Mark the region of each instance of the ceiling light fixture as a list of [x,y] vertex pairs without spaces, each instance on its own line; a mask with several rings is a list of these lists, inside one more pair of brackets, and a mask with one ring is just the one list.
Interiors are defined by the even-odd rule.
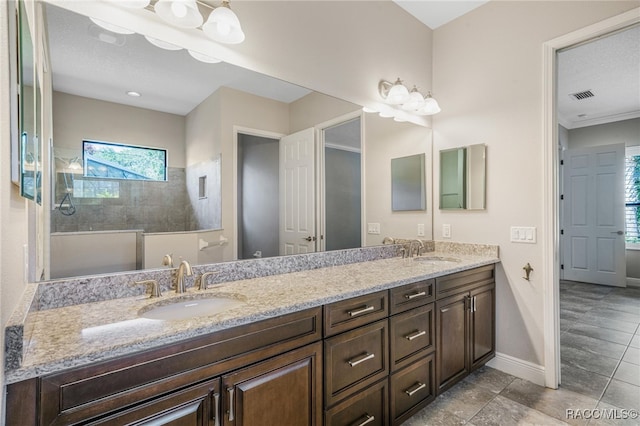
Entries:
[[[418,115],[432,115],[441,111],[437,102],[429,91],[427,96],[422,95],[414,85],[410,92],[399,78],[394,83],[384,80],[379,81],[378,90],[380,95],[388,105],[398,112],[392,116],[403,120],[404,118],[402,113],[406,113]],[[384,116],[389,116],[391,112],[386,112]]]

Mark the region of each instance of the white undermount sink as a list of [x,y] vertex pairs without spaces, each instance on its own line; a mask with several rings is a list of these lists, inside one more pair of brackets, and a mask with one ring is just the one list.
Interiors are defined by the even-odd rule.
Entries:
[[151,308],[143,309],[139,312],[139,316],[147,319],[164,320],[178,320],[195,318],[217,314],[245,304],[246,303],[235,298],[223,296],[209,296],[211,297],[191,298],[183,298],[177,299],[172,303],[165,303],[154,305]]
[[436,256],[420,256],[414,258],[414,261],[423,262],[439,262],[437,263],[444,262],[461,262],[461,259],[456,258],[452,257]]

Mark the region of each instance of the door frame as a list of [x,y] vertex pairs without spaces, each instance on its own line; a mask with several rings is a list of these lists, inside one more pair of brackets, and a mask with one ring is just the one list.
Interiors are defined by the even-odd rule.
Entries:
[[325,145],[324,132],[327,129],[358,118],[360,119],[360,143],[361,187],[361,247],[364,247],[366,226],[365,221],[365,140],[363,111],[360,109],[353,112],[345,114],[319,124],[315,126],[317,143],[316,148],[317,167],[316,174],[316,190],[318,195],[316,209],[316,216],[318,219],[316,223],[316,235],[321,236],[317,250],[322,252],[326,251],[325,240],[324,238],[326,226],[324,182],[325,174],[325,162],[324,149]]
[[541,240],[543,257],[542,275],[543,279],[544,357],[544,365],[545,387],[556,389],[560,381],[559,285],[560,267],[560,249],[559,230],[560,220],[559,197],[560,181],[559,177],[558,126],[556,101],[557,75],[557,51],[564,48],[584,42],[627,27],[640,22],[640,7],[626,12],[543,43],[543,209],[542,236]]
[[238,231],[239,227],[238,218],[238,149],[238,135],[241,134],[279,140],[286,135],[280,133],[257,129],[234,125],[233,128],[232,165],[232,174],[233,198],[232,202],[233,226],[233,238],[231,245],[233,256],[232,260],[238,260]]

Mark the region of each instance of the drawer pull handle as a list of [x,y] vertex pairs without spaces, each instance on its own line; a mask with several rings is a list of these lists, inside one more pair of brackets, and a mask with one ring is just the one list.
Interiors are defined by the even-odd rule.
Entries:
[[351,367],[353,367],[363,362],[374,358],[375,356],[375,354],[371,353],[373,354],[366,354],[360,358],[359,359],[349,360],[348,362]]
[[411,300],[415,298],[426,296],[426,292],[424,291],[420,291],[422,292],[411,294],[405,295],[404,297],[409,300]]
[[220,395],[217,392],[213,394],[214,402],[213,414],[214,420],[214,426],[220,426],[219,417],[219,399]]
[[235,388],[231,387],[227,389],[227,390],[229,394],[229,420],[230,422],[235,420],[234,411],[234,389]]
[[405,336],[406,339],[410,341],[411,341],[426,334],[426,331],[419,331],[415,333]]
[[425,388],[426,388],[427,384],[418,382],[414,388],[412,389],[405,390],[405,393],[409,396],[411,397],[412,396],[419,391]]
[[374,421],[375,419],[375,417],[367,414],[365,414],[366,419],[363,421],[359,423],[353,423],[353,425],[351,426],[363,426],[368,424]]
[[367,312],[373,311],[374,310],[374,306],[365,306],[365,308],[355,311],[350,311],[348,312],[351,317],[357,316]]

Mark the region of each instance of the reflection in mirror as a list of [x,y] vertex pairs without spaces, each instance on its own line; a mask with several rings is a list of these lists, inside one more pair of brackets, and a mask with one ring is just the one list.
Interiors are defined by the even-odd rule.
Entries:
[[[119,35],[105,33],[84,16],[47,4],[46,8],[53,80],[53,147],[55,159],[55,197],[51,212],[50,278],[54,278],[160,267],[164,254],[182,257],[193,265],[279,254],[260,247],[256,238],[243,239],[238,159],[243,149],[241,134],[268,134],[278,139],[308,129],[315,135],[327,134],[314,142],[318,148],[314,167],[324,167],[336,157],[331,127],[360,116],[360,106],[224,63],[210,64],[195,61],[185,50],[169,51],[153,46],[141,34]],[[168,182],[133,181],[102,179],[100,185],[83,176],[82,140],[93,140],[165,149],[168,153]],[[361,246],[361,229],[348,242],[329,238],[332,224],[342,224],[326,213],[342,213],[320,192],[332,184],[326,181],[326,187],[314,183],[310,198],[320,204],[311,209],[314,221],[307,224],[310,251]],[[352,167],[353,187],[361,188],[359,168]],[[358,207],[351,225],[361,228],[362,208]],[[262,191],[267,198],[278,201],[279,195],[270,191]],[[359,193],[342,194],[360,201],[364,196]],[[360,165],[355,155],[349,155],[348,163]],[[118,197],[101,197],[105,192],[118,193]],[[78,259],[77,252],[88,253],[86,258]],[[128,91],[138,92],[141,96],[127,96]],[[245,209],[259,215],[261,210]]]
[[420,154],[399,158],[391,159],[392,197],[392,211],[414,211],[426,209],[425,172],[425,154]]
[[469,146],[440,151],[440,209],[445,210],[457,209],[478,210],[485,209],[486,189],[486,147],[483,143]]

